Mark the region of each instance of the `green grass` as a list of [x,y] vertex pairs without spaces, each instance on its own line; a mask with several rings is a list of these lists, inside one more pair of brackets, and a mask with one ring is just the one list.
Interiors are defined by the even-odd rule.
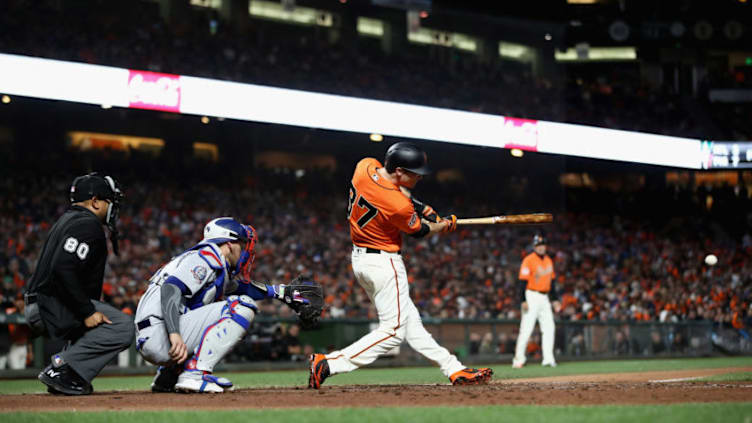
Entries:
[[742,382],[746,381],[748,382],[752,381],[752,372],[737,372],[733,373],[730,373],[712,376],[706,377],[697,380],[707,382]]
[[659,421],[663,423],[682,422],[752,422],[752,403],[708,403],[704,404],[684,404],[661,406],[520,406],[397,408],[360,408],[275,410],[209,411],[121,412],[117,411],[95,412],[17,413],[3,414],[4,421],[19,422],[91,423],[100,422],[146,423],[151,422],[167,423],[244,422],[305,423],[309,422],[348,423],[356,420],[360,423],[408,422],[412,423],[469,422],[512,422],[543,421],[547,423],[570,422],[646,422]]
[[[549,376],[561,376],[583,374],[677,370],[735,367],[752,367],[752,357],[734,357],[733,358],[661,359],[575,362],[560,363],[556,368],[545,368],[537,364],[531,364],[522,369],[512,369],[510,364],[489,365],[494,369],[494,379],[527,378]],[[418,384],[449,383],[436,367],[414,367],[412,368],[363,368],[353,372],[339,375],[327,380],[326,385],[381,384]],[[281,387],[304,386],[307,382],[308,375],[305,364],[301,363],[301,370],[233,373],[219,372],[217,373],[230,378],[237,388],[264,387],[276,386]],[[96,391],[129,390],[148,390],[151,382],[152,376],[128,376],[124,377],[97,377],[93,383]],[[22,380],[7,380],[0,382],[0,394],[42,393],[46,391],[44,386],[34,378]],[[465,363],[474,366],[484,366],[476,363]]]

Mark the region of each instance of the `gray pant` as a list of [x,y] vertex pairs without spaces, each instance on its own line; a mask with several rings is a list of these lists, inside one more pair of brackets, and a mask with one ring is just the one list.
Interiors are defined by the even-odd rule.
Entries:
[[[180,316],[180,333],[191,357],[201,342],[204,334],[209,327],[216,324],[219,320],[229,315],[229,311],[224,310],[227,306],[227,301],[219,301],[191,310]],[[153,364],[168,366],[172,364],[169,354],[171,346],[165,326],[159,319],[152,318],[153,325],[137,332],[139,351],[145,360]]]
[[109,363],[121,352],[130,346],[134,338],[134,326],[132,318],[108,304],[92,300],[96,310],[102,313],[111,320],[112,324],[104,323],[94,328],[86,330],[81,337],[73,341],[59,354],[65,363],[69,364],[73,370],[89,383]]

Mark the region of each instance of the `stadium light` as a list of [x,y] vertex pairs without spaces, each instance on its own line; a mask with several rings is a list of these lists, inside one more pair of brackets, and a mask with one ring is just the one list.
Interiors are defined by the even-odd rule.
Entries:
[[558,61],[618,61],[632,61],[637,59],[636,48],[629,46],[623,47],[590,47],[585,50],[584,55],[580,56],[575,48],[569,48],[565,51],[555,51],[555,60]]
[[381,134],[373,133],[371,134],[370,135],[370,140],[374,142],[380,142],[383,140],[383,136]]
[[7,104],[11,102],[11,100],[10,96],[6,95],[3,95],[2,98],[2,102],[3,104]]
[[101,107],[103,109],[111,109],[112,107],[112,105],[108,104],[102,104]]
[[520,44],[512,43],[504,41],[499,41],[499,56],[509,59],[524,62],[529,62],[533,60],[535,51],[530,47]]
[[320,26],[329,27],[333,27],[333,19],[332,14],[327,11],[311,8],[296,6],[291,10],[286,9],[285,6],[277,2],[258,0],[251,0],[249,3],[249,12],[251,16],[261,18],[285,22],[312,26],[316,25]]
[[384,33],[384,24],[381,20],[364,17],[358,17],[357,22],[357,30],[358,34],[362,35],[379,37],[383,37]]
[[208,124],[210,121],[209,117],[205,116],[202,116],[201,119],[201,123],[206,124]]
[[510,150],[510,154],[513,156],[518,158],[523,157],[524,153],[521,149],[520,149],[515,148]]

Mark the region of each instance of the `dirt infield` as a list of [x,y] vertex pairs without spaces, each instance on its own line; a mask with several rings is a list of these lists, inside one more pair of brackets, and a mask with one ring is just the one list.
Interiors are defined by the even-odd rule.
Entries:
[[727,373],[752,371],[752,368],[717,369],[564,376],[547,378],[494,380],[487,386],[454,387],[449,385],[386,385],[324,386],[320,391],[308,390],[303,387],[291,388],[242,389],[219,395],[157,394],[141,391],[113,392],[98,392],[88,397],[69,397],[44,394],[8,395],[0,396],[0,412],[17,411],[85,411],[126,410],[278,408],[293,405],[300,407],[377,407],[455,405],[471,406],[488,405],[530,405],[663,404],[689,402],[748,402],[752,397],[752,383],[721,383],[691,382],[690,379]]

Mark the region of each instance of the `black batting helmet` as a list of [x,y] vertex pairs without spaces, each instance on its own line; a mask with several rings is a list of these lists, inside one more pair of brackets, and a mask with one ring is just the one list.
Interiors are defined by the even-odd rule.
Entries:
[[385,164],[386,170],[390,173],[394,173],[397,168],[400,167],[411,172],[421,175],[426,175],[430,173],[427,163],[427,154],[413,144],[408,142],[398,142],[389,147],[385,156]]
[[547,241],[544,235],[542,234],[535,234],[533,240],[533,245],[535,246],[542,245],[546,245],[547,243]]

